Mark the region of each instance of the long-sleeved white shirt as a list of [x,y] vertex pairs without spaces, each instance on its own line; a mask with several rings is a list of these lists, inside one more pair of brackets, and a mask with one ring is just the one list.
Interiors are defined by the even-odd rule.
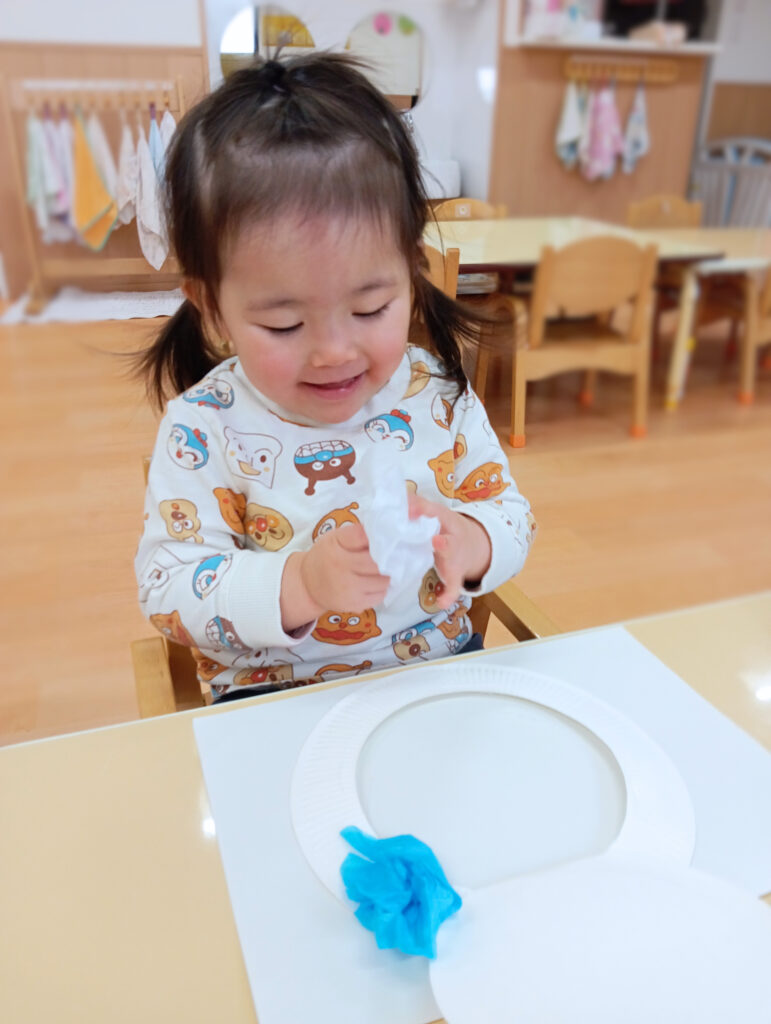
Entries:
[[521,570],[533,537],[534,523],[527,502],[518,492],[482,404],[469,388],[452,405],[455,385],[430,374],[441,372],[441,363],[423,349],[409,348],[393,377],[353,418],[336,425],[303,422],[280,409],[250,384],[237,358],[226,359],[197,385],[171,401],[160,426],[148,479],[144,529],[135,561],[142,610],[163,634],[194,649],[200,678],[221,694],[235,687],[293,686],[454,653],[470,638],[468,591],[450,610],[436,610],[438,577],[434,568],[406,584],[389,606],[362,610],[330,609],[304,629],[288,635],[282,627],[279,599],[283,569],[290,553],[309,549],[320,532],[357,520],[357,509],[367,508],[372,496],[356,482],[361,466],[375,467],[388,446],[397,453],[409,486],[422,496],[478,520],[490,537],[493,560],[474,594],[488,592]]

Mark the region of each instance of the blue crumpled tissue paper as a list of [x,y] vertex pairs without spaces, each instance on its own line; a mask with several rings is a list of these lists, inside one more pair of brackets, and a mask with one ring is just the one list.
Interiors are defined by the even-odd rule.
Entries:
[[361,856],[349,854],[341,864],[341,873],[348,897],[360,905],[354,914],[363,926],[374,933],[379,949],[395,948],[407,954],[424,956],[430,959],[436,958],[436,934],[441,924],[461,907],[463,901],[450,885],[435,855],[428,846],[410,834],[381,839],[372,838],[353,826],[342,830],[341,835]]

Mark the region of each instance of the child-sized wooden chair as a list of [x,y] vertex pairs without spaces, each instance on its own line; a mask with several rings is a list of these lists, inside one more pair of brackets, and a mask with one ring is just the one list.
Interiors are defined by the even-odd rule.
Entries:
[[[516,311],[516,305],[511,294],[501,289],[500,275],[496,273],[473,273],[458,275],[457,296],[463,301],[483,307],[488,314],[513,323]],[[472,220],[491,220],[507,217],[507,207],[502,204],[493,204],[471,197],[458,197],[434,204],[433,215],[437,221]],[[490,348],[483,335],[481,342],[477,350],[473,373],[473,387],[480,400],[484,401],[489,366]]]
[[[131,648],[139,715],[144,718],[203,706],[211,702],[208,686],[204,688],[197,678],[195,661],[191,650],[159,635],[133,641]],[[485,636],[490,619],[493,615],[516,640],[522,641],[555,634],[561,630],[519,588],[513,580],[509,580],[494,591],[473,599],[470,615],[473,630]],[[458,250],[449,250],[446,255],[431,247],[426,247],[429,280],[454,297],[458,263]],[[144,479],[146,483],[150,460],[147,456],[143,460]]]
[[[510,445],[523,448],[525,441],[525,407],[527,382],[574,370],[607,371],[632,376],[634,381],[632,436],[641,437],[645,435],[648,397],[651,305],[657,255],[656,246],[640,247],[625,239],[613,236],[600,236],[578,241],[558,250],[548,246],[543,249],[536,272],[532,300],[529,305],[527,331],[519,334],[513,355],[513,372]],[[625,329],[615,329],[610,322],[613,312],[629,305],[632,311]]]

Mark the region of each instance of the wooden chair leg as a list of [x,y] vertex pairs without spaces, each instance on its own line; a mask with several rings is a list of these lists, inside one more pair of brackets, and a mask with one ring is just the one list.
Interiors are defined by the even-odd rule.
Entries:
[[525,413],[526,391],[527,382],[523,358],[519,356],[515,349],[512,364],[512,396],[510,445],[515,448],[525,447]]
[[597,374],[597,370],[587,370],[584,374],[583,386],[579,394],[579,404],[584,407],[590,407],[593,405],[596,388]]
[[758,329],[758,289],[756,280],[752,274],[748,274],[745,279],[745,293],[744,326],[742,337],[740,365],[740,384],[738,398],[742,404],[751,404],[754,399],[755,371]]
[[647,412],[649,397],[649,376],[650,372],[649,361],[649,355],[646,349],[638,363],[638,367],[633,379],[633,418],[631,430],[631,436],[635,438],[644,438],[647,433]]

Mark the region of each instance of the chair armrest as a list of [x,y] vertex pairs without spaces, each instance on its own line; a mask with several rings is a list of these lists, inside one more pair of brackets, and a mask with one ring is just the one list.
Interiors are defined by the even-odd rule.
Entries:
[[156,636],[133,641],[131,647],[138,707],[141,717],[145,718],[203,706],[206,702],[195,674],[195,665],[190,650],[177,644],[168,644],[162,636]]
[[493,591],[475,599],[474,606],[480,606],[481,616],[472,615],[472,621],[477,629],[481,617],[487,619],[491,613],[501,622],[504,627],[520,641],[558,634],[561,630],[531,599],[526,596],[513,580],[509,580]]

